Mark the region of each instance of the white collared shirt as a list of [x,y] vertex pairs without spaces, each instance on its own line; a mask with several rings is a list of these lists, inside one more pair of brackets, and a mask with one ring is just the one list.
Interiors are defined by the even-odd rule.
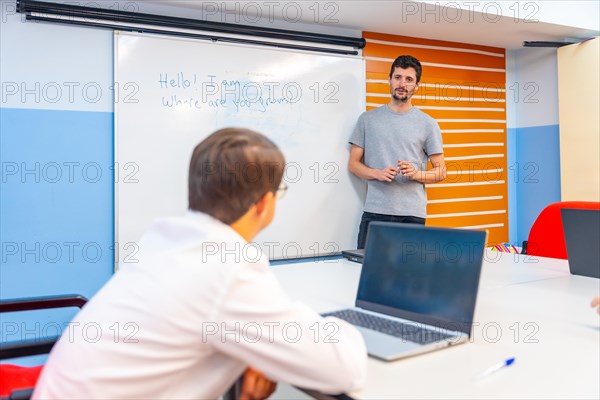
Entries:
[[291,301],[283,291],[258,247],[248,243],[230,227],[205,214],[190,211],[185,217],[158,220],[140,241],[137,262],[125,264],[76,316],[51,353],[33,395],[34,399],[141,398],[218,398],[249,365],[261,371],[272,380],[329,393],[348,391],[364,385],[366,371],[366,350],[361,335],[349,324],[334,318],[323,318],[303,304]]

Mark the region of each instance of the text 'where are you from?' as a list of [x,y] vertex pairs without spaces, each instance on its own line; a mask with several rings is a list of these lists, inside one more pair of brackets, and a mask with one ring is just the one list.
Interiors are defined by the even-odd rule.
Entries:
[[333,82],[322,84],[318,82],[313,82],[305,87],[298,82],[290,81],[283,82],[260,80],[223,79],[216,75],[208,75],[200,77],[196,74],[186,74],[182,71],[175,74],[160,73],[158,83],[161,90],[171,92],[161,97],[162,107],[171,108],[198,109],[215,109],[222,108],[238,112],[244,109],[265,113],[269,107],[276,105],[292,105],[301,101],[304,94],[312,102],[338,103],[336,96],[339,91],[339,86]]

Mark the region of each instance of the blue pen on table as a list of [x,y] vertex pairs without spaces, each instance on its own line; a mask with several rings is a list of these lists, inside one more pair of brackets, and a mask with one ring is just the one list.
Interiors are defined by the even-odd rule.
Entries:
[[512,357],[494,365],[488,368],[479,374],[473,379],[477,380],[486,377],[501,369],[505,367],[507,367],[513,364],[515,360],[515,357]]

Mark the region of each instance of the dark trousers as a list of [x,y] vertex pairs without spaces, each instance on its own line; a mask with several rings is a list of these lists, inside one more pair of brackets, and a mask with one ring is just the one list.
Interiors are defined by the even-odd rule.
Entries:
[[374,221],[395,222],[404,223],[408,223],[425,224],[425,218],[423,218],[412,216],[400,216],[380,214],[365,212],[363,212],[360,225],[357,243],[357,249],[364,249],[366,242],[369,224]]

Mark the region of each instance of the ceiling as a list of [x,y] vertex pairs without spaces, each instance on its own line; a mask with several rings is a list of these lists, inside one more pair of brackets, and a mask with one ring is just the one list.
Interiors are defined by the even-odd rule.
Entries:
[[[155,4],[181,7],[188,10],[191,18],[236,22],[248,25],[255,24],[293,30],[302,30],[306,28],[324,33],[344,31],[368,31],[481,45],[512,49],[522,48],[522,41],[572,41],[598,35],[597,31],[555,24],[538,22],[527,18],[527,3],[521,5],[521,19],[496,15],[492,6],[487,13],[463,10],[457,8],[409,1],[362,1],[358,0],[332,1],[245,1],[225,2],[194,0],[150,0]],[[462,2],[466,4],[499,4],[496,2]]]

